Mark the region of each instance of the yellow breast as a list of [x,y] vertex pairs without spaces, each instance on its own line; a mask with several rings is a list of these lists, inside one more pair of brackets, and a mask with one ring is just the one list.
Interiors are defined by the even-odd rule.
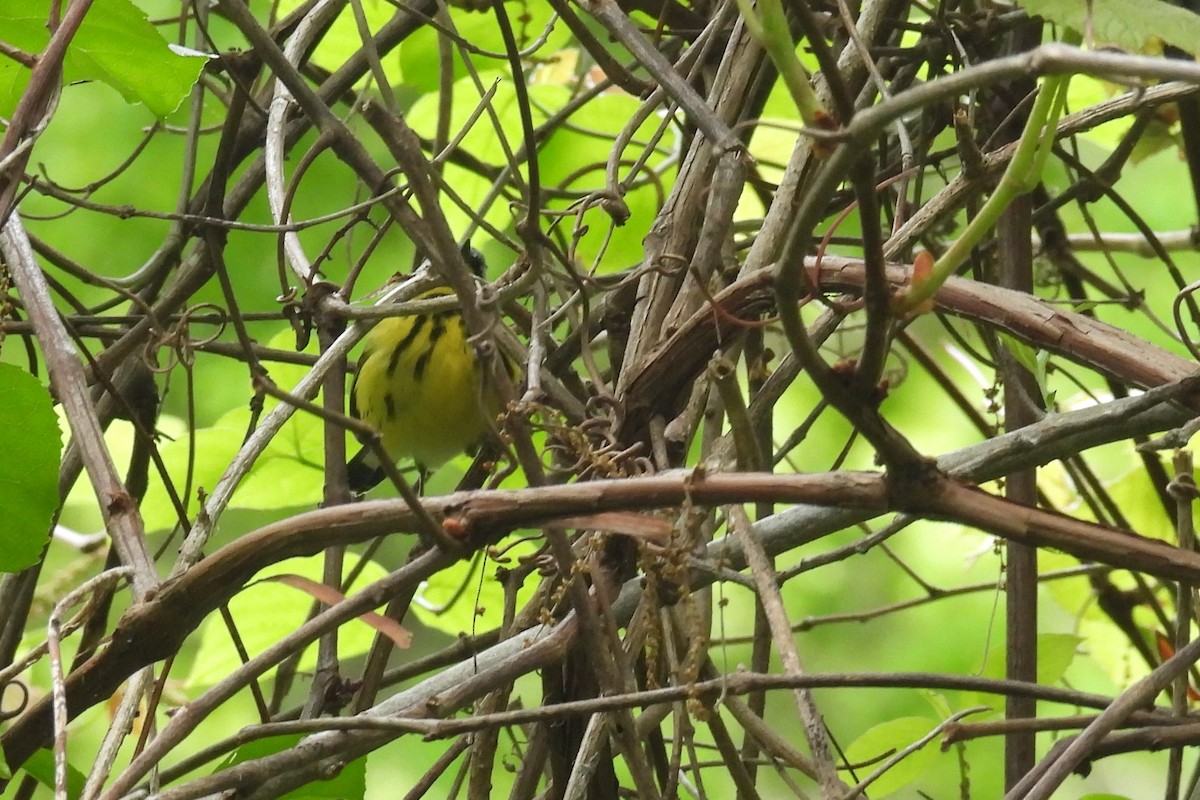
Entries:
[[[411,458],[424,468],[435,468],[483,438],[489,424],[488,418],[499,412],[499,402],[494,391],[484,391],[482,371],[468,340],[463,318],[456,308],[432,313],[392,318],[381,321],[368,335],[352,394],[352,412],[381,432],[383,446],[394,460]],[[421,298],[453,294],[446,289],[433,289]]]

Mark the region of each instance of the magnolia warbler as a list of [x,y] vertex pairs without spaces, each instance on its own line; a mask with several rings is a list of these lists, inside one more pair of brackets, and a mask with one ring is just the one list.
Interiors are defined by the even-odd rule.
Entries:
[[[411,458],[422,472],[433,469],[482,440],[488,429],[489,419],[501,411],[499,396],[486,380],[458,308],[451,309],[383,319],[368,333],[351,392],[350,407],[352,415],[370,424],[382,434],[382,447],[393,460]],[[383,480],[385,473],[372,448],[365,445],[347,464],[349,488],[356,493],[363,493]],[[482,254],[468,245],[462,249],[466,262],[482,278],[486,267]],[[434,287],[413,299],[424,299],[454,295],[448,287]]]

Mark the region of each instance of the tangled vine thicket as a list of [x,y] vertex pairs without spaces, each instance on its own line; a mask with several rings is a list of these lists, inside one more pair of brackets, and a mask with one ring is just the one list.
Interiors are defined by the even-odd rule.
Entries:
[[[1200,16],[1161,2],[1128,34],[1132,0],[1065,4],[987,0],[532,0],[448,6],[435,0],[139,1],[161,36],[204,67],[179,108],[132,108],[96,84],[75,85],[72,58],[111,34],[86,27],[106,10],[77,0],[36,4],[50,43],[30,52],[0,7],[0,57],[24,82],[0,142],[3,359],[46,377],[70,432],[58,480],[59,524],[39,563],[0,579],[0,783],[21,798],[56,789],[89,798],[275,797],[328,780],[337,796],[538,797],[1045,797],[1090,791],[1173,798],[1198,796],[1194,594],[1200,571],[1191,523],[1195,492],[1189,450],[1197,392],[1196,210],[1200,205],[1200,68],[1186,49]],[[373,433],[346,414],[346,379],[372,319],[456,305],[505,409],[472,459],[355,499],[346,485],[346,435]],[[387,280],[423,261],[458,297],[411,301],[428,284]],[[306,608],[302,623],[271,622],[266,583]],[[481,284],[466,265],[469,242],[491,265]],[[311,577],[290,558],[320,559]]]

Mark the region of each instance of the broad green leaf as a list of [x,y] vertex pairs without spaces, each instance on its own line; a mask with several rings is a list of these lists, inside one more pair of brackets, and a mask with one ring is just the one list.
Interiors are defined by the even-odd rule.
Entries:
[[1076,656],[1082,639],[1074,634],[1045,633],[1038,635],[1038,683],[1045,685],[1057,685]]
[[[335,775],[328,780],[314,781],[280,796],[288,800],[302,800],[306,798],[360,798],[366,795],[366,758],[359,758],[341,766]],[[254,740],[238,748],[222,763],[217,771],[248,761],[281,753],[297,745],[305,737],[295,734]]]
[[[1080,637],[1072,634],[1044,633],[1037,635],[1038,657],[1038,684],[1051,685],[1057,684],[1074,659],[1081,641]],[[990,651],[983,670],[983,675],[990,678],[1003,678],[1005,671],[1005,656],[1003,648],[996,647]]]
[[[868,774],[881,763],[926,735],[939,724],[934,720],[922,717],[903,717],[876,725],[865,732],[846,749],[847,761],[856,764],[872,764],[863,768],[860,775]],[[894,765],[870,786],[869,795],[874,798],[880,798],[898,791],[918,779],[939,755],[938,747],[935,739]]]
[[[1173,130],[1171,124],[1157,117],[1152,120],[1139,138],[1130,156],[1131,164],[1137,164],[1165,150],[1179,149],[1182,145],[1182,134]],[[1077,311],[1083,310],[1077,307]]]
[[[1176,104],[1165,104],[1155,108],[1149,124],[1138,139],[1130,156],[1130,163],[1137,164],[1163,150],[1182,145],[1178,128],[1178,110]],[[1078,75],[1071,80],[1068,90],[1067,107],[1075,111],[1099,104],[1127,91],[1128,86],[1085,75]],[[1096,143],[1110,153],[1127,137],[1132,126],[1132,118],[1127,116],[1108,121],[1081,133],[1081,137]],[[1081,313],[1092,309],[1099,305],[1096,301],[1079,301],[1072,304],[1073,310]]]
[[1044,494],[1051,506],[1065,513],[1082,516],[1086,511],[1082,506],[1080,493],[1070,473],[1058,462],[1052,462],[1038,468],[1037,478],[1038,484],[1038,490]]
[[[1081,33],[1090,30],[1098,42],[1137,52],[1155,49],[1158,39],[1194,55],[1200,45],[1200,15],[1159,0],[1093,0],[1089,3],[1082,0],[1020,0],[1020,5],[1032,14]],[[1091,19],[1088,23],[1089,7]]]
[[[322,579],[323,557],[291,559],[275,564],[256,575],[255,581],[228,602],[228,606],[247,651],[253,657],[303,624],[314,601],[307,593],[278,582],[261,582],[263,578],[274,575],[294,574],[318,581]],[[207,687],[224,677],[242,664],[221,616],[213,614],[201,626],[198,651],[186,682],[189,687]],[[375,634],[371,628],[359,620],[352,620],[338,630],[339,658],[351,658],[367,652]],[[377,563],[368,561],[349,593],[383,577],[387,572]],[[310,646],[301,659],[298,669],[311,672],[316,667],[316,649]],[[356,559],[347,559],[345,575],[355,567]]]
[[[23,770],[44,786],[51,789],[55,786],[55,764],[53,752],[44,748],[36,751],[22,766]],[[87,777],[78,769],[68,764],[67,781],[68,797],[73,798],[81,797]]]
[[[1057,685],[1077,654],[1083,639],[1073,634],[1042,633],[1037,636],[1038,657],[1037,672],[1037,683],[1044,685]],[[1004,646],[993,646],[988,652],[981,673],[984,677],[996,679],[1004,678],[1006,660]],[[988,716],[996,716],[1004,707],[1003,698],[980,692],[967,692],[964,706],[983,705],[993,709]]]
[[[113,87],[130,103],[142,103],[158,117],[165,117],[177,108],[198,78],[205,61],[203,57],[176,55],[144,14],[130,0],[95,0],[71,43],[64,61],[64,83],[96,79]],[[0,0],[0,29],[6,43],[31,54],[39,54],[50,40],[47,28],[50,0]],[[9,116],[19,95],[13,93],[15,85],[28,79],[28,72],[22,68],[19,78],[0,72],[0,115]]]
[[[96,532],[103,529],[103,516],[96,502],[94,490],[87,478],[74,482],[64,504],[59,524],[79,532]],[[130,457],[136,438],[132,423],[118,418],[109,425],[104,434],[105,445],[111,454],[118,474],[124,477],[128,471]],[[160,448],[167,445],[186,432],[186,422],[172,415],[163,415],[157,420],[156,429]],[[60,430],[64,439],[69,439],[70,429],[60,406],[58,410]],[[157,472],[153,464],[150,468],[151,494],[161,493]],[[166,524],[173,524],[174,515],[171,511]],[[144,517],[146,505],[144,500],[142,507]],[[158,528],[148,527],[149,532]]]
[[[300,410],[294,412],[278,433],[272,439],[232,498],[231,505],[236,508],[265,510],[317,505],[322,499],[324,452],[324,423],[314,415]],[[284,391],[291,391],[309,371],[306,366],[287,364],[272,364],[269,377]],[[295,349],[294,334],[285,328],[268,341],[268,347],[280,349]],[[279,400],[268,398],[264,405],[264,414],[281,404]],[[305,352],[316,355],[317,344],[314,336]],[[240,418],[243,435],[248,415]],[[319,394],[315,401],[320,402]]]
[[0,58],[0,117],[7,119],[11,116],[27,86],[30,74],[28,70],[16,62],[5,58]]
[[56,415],[49,393],[35,377],[16,366],[0,363],[0,451],[10,456],[0,460],[0,518],[5,521],[0,527],[0,572],[16,572],[37,562],[49,538],[51,520],[59,503],[58,483],[61,443]]
[[[1049,594],[1062,609],[1070,609],[1079,614],[1102,616],[1103,613],[1093,601],[1095,593],[1087,576],[1081,575],[1076,577],[1047,581],[1043,585]],[[1069,569],[1080,566],[1078,559],[1057,551],[1044,550],[1039,553],[1039,570],[1045,572]],[[1074,510],[1062,512],[1075,514]],[[1039,489],[1041,484],[1039,473]],[[1055,506],[1061,510],[1062,506]]]
[[[631,216],[619,227],[598,203],[583,204],[579,201],[605,188],[604,166],[612,155],[612,139],[636,112],[640,101],[624,94],[606,92],[572,112],[573,125],[558,130],[539,147],[539,160],[548,209],[565,214],[560,224],[566,237],[572,240],[582,269],[610,272],[636,265],[644,255],[643,241],[663,200],[663,185],[670,180],[674,168],[649,180],[644,171],[632,176],[628,164],[649,145],[661,120],[653,116],[636,130],[618,175],[632,180],[623,198]],[[456,135],[474,116],[478,116],[460,143],[462,151],[499,169],[508,165],[501,135],[513,151],[521,148],[521,116],[516,94],[506,73],[482,73],[483,85],[496,88],[488,103],[503,133],[498,133],[489,114],[476,115],[481,95],[471,80],[455,83],[450,109],[450,130]],[[516,216],[508,202],[494,200],[491,178],[462,168],[451,161],[444,166],[446,179],[467,207],[477,209],[490,197],[492,204],[483,210],[486,220],[504,231],[512,228]],[[541,82],[529,87],[535,125],[539,125],[573,98],[568,86]],[[441,108],[437,94],[420,97],[405,118],[418,134],[429,139],[435,135]],[[669,129],[647,161],[646,168],[661,172],[676,143],[677,134]],[[470,215],[449,204],[444,210],[453,231],[464,231],[472,222]],[[486,248],[486,239],[478,238],[475,245]]]
[[[1125,89],[1102,79],[1084,75],[1073,77],[1068,88],[1068,108],[1076,110],[1099,104],[1108,100]],[[1128,132],[1131,124],[1129,118],[1120,118],[1099,125],[1081,134],[1085,138],[1095,142],[1110,151],[1115,148]]]
[[949,718],[954,712],[953,707],[945,695],[940,692],[930,691],[925,691],[922,696],[930,704],[936,714],[941,718]]

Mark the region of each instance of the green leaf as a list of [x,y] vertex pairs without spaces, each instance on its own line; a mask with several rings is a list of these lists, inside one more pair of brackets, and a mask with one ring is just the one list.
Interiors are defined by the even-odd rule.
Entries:
[[[130,103],[142,103],[158,117],[165,117],[178,107],[198,78],[206,59],[202,57],[176,55],[143,13],[130,0],[95,0],[71,43],[64,61],[64,83],[95,80],[113,87]],[[0,0],[0,25],[6,43],[31,54],[40,53],[49,41],[47,26],[50,0]],[[29,72],[21,67],[16,75],[7,66],[0,74],[0,115],[10,116]]]
[[[859,770],[860,776],[868,774],[881,763],[929,733],[938,723],[934,720],[922,717],[904,717],[885,722],[870,728],[846,749],[847,760],[853,764],[871,764]],[[918,779],[940,754],[935,741],[931,741],[893,766],[870,786],[870,797],[877,798],[896,792]]]
[[1033,376],[1043,400],[1047,408],[1053,408],[1056,392],[1049,387],[1048,383],[1047,366],[1050,356],[1048,351],[1034,349],[1022,341],[1001,331],[998,336],[1001,344],[1019,364],[1023,367]]
[[[1039,684],[1052,685],[1058,683],[1062,676],[1073,661],[1082,638],[1072,634],[1042,633],[1037,636],[1038,658],[1038,674],[1037,679]],[[1003,648],[994,648],[989,653],[982,674],[987,677],[999,679],[1004,677],[1005,669],[1005,654]]]
[[37,562],[49,538],[51,521],[59,504],[58,483],[61,443],[57,419],[49,393],[33,375],[13,365],[0,364],[0,452],[20,455],[0,460],[0,518],[5,521],[0,527],[0,571],[16,572]]
[[[1078,654],[1083,638],[1074,634],[1042,633],[1037,636],[1038,657],[1037,682],[1043,685],[1057,685]],[[1006,655],[1004,647],[993,647],[988,651],[981,673],[984,677],[998,679],[1005,678]],[[992,711],[989,716],[996,716],[1004,706],[1003,699],[991,694],[980,692],[967,692],[963,706],[981,705],[990,707]]]
[[17,63],[6,58],[0,58],[0,117],[7,118],[11,117],[28,83],[29,77],[29,71]]
[[1059,683],[1066,671],[1073,662],[1082,641],[1081,637],[1071,634],[1046,633],[1038,635],[1038,684],[1054,685]]
[[[303,624],[314,601],[307,593],[278,582],[255,582],[230,600],[228,606],[247,652],[253,657]],[[198,652],[185,683],[190,687],[208,687],[242,665],[223,621],[218,615],[212,615],[201,626]],[[369,626],[358,620],[352,620],[338,629],[338,652],[342,660],[367,653],[375,634]],[[318,581],[322,580],[323,556],[287,560],[273,565],[256,575],[255,581],[272,575],[295,574]],[[387,573],[377,562],[368,562],[349,593],[383,577]],[[316,665],[316,648],[309,647],[300,661],[299,671],[312,671]],[[355,567],[356,559],[350,558],[346,563],[345,574]]]
[[[631,216],[619,227],[600,204],[579,204],[576,198],[588,194],[603,181],[601,172],[612,155],[612,142],[637,112],[639,99],[620,93],[605,93],[575,111],[572,118],[578,125],[558,129],[538,151],[544,156],[543,181],[563,192],[565,197],[548,199],[548,207],[573,217],[575,252],[584,267],[603,273],[610,273],[639,263],[645,254],[644,240],[662,203],[660,180],[669,185],[674,169],[664,167],[673,152],[675,141],[672,133],[658,141],[658,147],[649,153],[644,170],[633,176],[622,164],[620,172],[623,185],[628,181],[621,198]],[[625,161],[632,159],[632,152],[648,147],[661,120],[651,116],[633,133]],[[657,176],[655,180],[646,179],[650,170]]]
[[1024,342],[1008,334],[1002,332],[997,335],[1001,344],[1018,363],[1034,376],[1038,374],[1038,365],[1037,350],[1031,347]]
[[924,699],[931,705],[935,713],[941,718],[947,718],[953,715],[954,710],[951,704],[943,693],[932,691],[927,691],[923,693]]
[[[289,800],[301,800],[305,798],[345,798],[364,797],[366,793],[366,758],[359,758],[342,766],[334,777],[324,781],[315,781],[280,796]],[[281,753],[297,745],[305,736],[298,734],[256,739],[238,748],[220,765],[218,771],[240,763]]]
[[[49,749],[39,749],[22,765],[22,769],[40,783],[45,786],[52,789],[55,784],[55,771],[54,754]],[[81,796],[85,785],[86,777],[80,770],[68,764],[67,783],[68,797],[75,798]]]
[[[1200,46],[1200,15],[1159,0],[1092,0],[1091,4],[1078,0],[1019,0],[1019,4],[1032,14],[1082,33],[1091,29],[1097,41],[1135,52],[1154,50],[1158,41],[1166,42],[1195,56]],[[1089,4],[1091,8],[1090,29],[1087,20]]]

